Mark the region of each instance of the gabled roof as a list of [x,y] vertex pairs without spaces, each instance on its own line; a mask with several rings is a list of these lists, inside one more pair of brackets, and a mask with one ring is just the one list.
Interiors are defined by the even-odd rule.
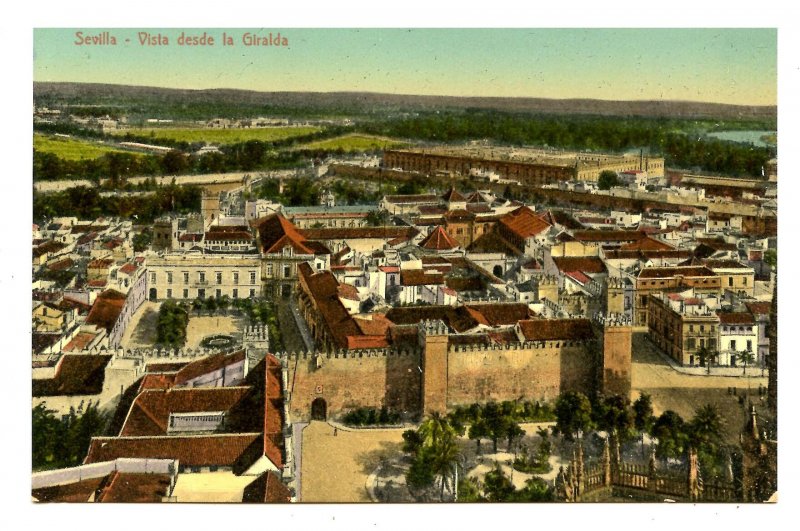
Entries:
[[230,354],[218,353],[192,362],[178,370],[175,379],[176,385],[182,385],[189,381],[204,375],[220,370],[224,367],[243,361],[246,353],[243,349]]
[[177,413],[214,412],[228,411],[236,405],[252,389],[249,387],[220,387],[216,388],[189,388],[155,389],[146,390],[139,394],[132,405],[125,423],[119,435],[124,436],[154,436],[167,434],[170,414]]
[[332,228],[306,229],[297,231],[308,240],[335,240],[344,239],[348,240],[355,239],[388,239],[403,238],[406,240],[411,239],[419,234],[419,231],[413,227],[405,226],[401,227],[393,226],[387,226],[383,227],[366,227]]
[[293,224],[280,214],[273,214],[260,220],[258,224],[258,230],[261,246],[264,253],[276,253],[281,252],[284,247],[288,246],[292,247],[295,252],[302,254],[315,254],[314,249],[308,246],[305,237],[299,233]]
[[118,271],[127,275],[131,275],[136,271],[138,267],[136,264],[132,263],[126,263],[126,264],[122,266]]
[[620,246],[620,250],[640,250],[644,251],[665,250],[674,250],[675,248],[668,244],[655,239],[649,236],[640,239]]
[[441,197],[444,201],[449,202],[464,202],[468,199],[466,197],[457,191],[452,186],[448,191],[444,193]]
[[528,207],[524,206],[506,214],[498,221],[512,232],[523,239],[539,234],[550,228],[551,225],[544,220]]
[[45,254],[58,252],[66,247],[66,244],[59,242],[53,241],[49,241],[34,248],[33,247],[32,256],[33,258],[37,258]]
[[243,434],[226,434],[178,436],[132,437],[93,437],[84,463],[88,464],[124,458],[176,459],[184,466],[228,466],[245,468],[261,455],[263,435],[259,433],[247,433]]
[[267,471],[251,483],[244,489],[242,503],[289,503],[291,500],[291,492],[286,485],[284,485],[277,474],[272,471]]
[[446,232],[442,226],[438,226],[418,245],[422,248],[430,250],[450,250],[459,247],[459,243]]
[[87,264],[87,269],[102,269],[110,267],[114,264],[114,260],[111,258],[103,258],[99,259],[95,259]]
[[124,306],[127,296],[115,290],[109,289],[99,294],[92,307],[86,319],[86,323],[95,325],[105,329],[110,333],[120,314]]
[[589,319],[533,319],[519,322],[520,329],[525,339],[529,341],[570,340],[582,340],[593,339],[595,336],[590,323]]

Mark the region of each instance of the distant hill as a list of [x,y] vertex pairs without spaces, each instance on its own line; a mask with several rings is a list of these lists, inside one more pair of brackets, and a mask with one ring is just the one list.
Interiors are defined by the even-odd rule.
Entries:
[[34,82],[34,100],[51,103],[118,106],[132,105],[148,107],[153,105],[188,106],[240,105],[255,108],[306,110],[322,113],[376,113],[398,111],[427,111],[439,109],[493,109],[502,111],[544,114],[589,114],[596,115],[686,118],[739,119],[777,119],[777,106],[748,106],[682,101],[611,101],[591,99],[568,99],[402,95],[365,92],[265,92],[231,89],[194,90],[122,85],[55,82]]

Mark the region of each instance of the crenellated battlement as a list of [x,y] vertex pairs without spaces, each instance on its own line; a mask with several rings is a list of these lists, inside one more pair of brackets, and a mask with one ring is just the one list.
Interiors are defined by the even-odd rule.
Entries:
[[632,326],[632,320],[630,316],[618,313],[607,313],[597,312],[592,317],[593,321],[603,327],[627,327]]
[[485,352],[510,351],[533,351],[540,350],[557,349],[569,347],[578,347],[596,344],[596,339],[580,340],[564,339],[566,340],[538,341],[515,342],[488,344],[479,344],[449,345],[448,352],[478,353]]
[[349,350],[341,349],[330,352],[313,352],[309,351],[291,352],[284,352],[272,353],[276,358],[283,362],[302,360],[331,359],[353,359],[376,358],[420,356],[422,350],[416,349],[399,349],[383,348],[381,349],[363,349]]

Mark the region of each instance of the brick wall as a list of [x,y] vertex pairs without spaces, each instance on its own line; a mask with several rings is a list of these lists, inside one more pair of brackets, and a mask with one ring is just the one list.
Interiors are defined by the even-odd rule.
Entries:
[[586,390],[593,387],[595,367],[590,350],[583,345],[563,347],[526,348],[468,351],[450,351],[448,358],[448,407],[477,402],[513,400],[520,398],[528,400],[553,400],[564,390]]
[[390,354],[374,353],[360,357],[352,352],[345,357],[323,357],[319,369],[313,356],[288,359],[288,383],[291,393],[290,412],[295,419],[309,419],[311,414],[311,403],[317,398],[324,398],[329,418],[335,418],[348,411],[360,407],[378,407],[385,406],[394,411],[418,412],[420,407],[420,358],[418,354]]

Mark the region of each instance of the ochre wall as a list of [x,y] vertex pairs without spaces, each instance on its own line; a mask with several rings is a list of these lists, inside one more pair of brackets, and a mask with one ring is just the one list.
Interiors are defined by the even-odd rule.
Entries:
[[334,418],[351,409],[362,407],[386,407],[394,411],[418,412],[420,405],[420,357],[416,354],[398,354],[362,356],[350,352],[347,358],[322,355],[322,366],[317,368],[313,356],[288,359],[288,386],[291,391],[290,412],[294,418],[310,419],[312,401],[320,396],[326,401],[328,418]]

